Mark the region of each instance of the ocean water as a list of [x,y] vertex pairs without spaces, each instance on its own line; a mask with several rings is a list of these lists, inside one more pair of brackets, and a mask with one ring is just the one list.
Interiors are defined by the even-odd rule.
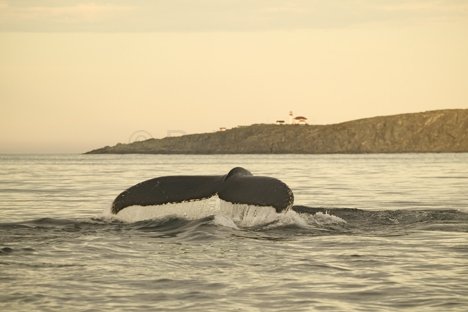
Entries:
[[[36,155],[0,155],[0,311],[388,311],[467,311],[468,304],[468,154],[372,154],[368,155]],[[225,174],[235,166],[242,166],[256,175],[274,176],[288,184],[294,192],[295,204],[314,208],[301,207],[283,214],[271,214],[253,208],[225,207],[218,199],[177,207],[187,215],[163,214],[136,222],[111,218],[107,212],[114,198],[123,190],[141,181],[158,176],[186,174]]]

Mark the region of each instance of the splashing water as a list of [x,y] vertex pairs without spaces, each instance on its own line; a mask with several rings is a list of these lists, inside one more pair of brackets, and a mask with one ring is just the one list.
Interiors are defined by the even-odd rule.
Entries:
[[116,215],[112,214],[110,208],[105,209],[102,216],[106,219],[114,219],[129,223],[147,220],[164,218],[171,216],[191,220],[196,220],[205,218],[209,216],[214,216],[214,224],[222,226],[236,228],[247,228],[264,227],[271,228],[287,226],[296,226],[301,228],[320,227],[332,224],[337,224],[346,223],[346,221],[331,214],[318,212],[314,215],[300,213],[290,210],[279,213],[272,207],[265,207],[243,204],[234,204],[222,200],[217,197],[213,197],[208,199],[178,203],[173,203],[162,205],[138,206],[131,206],[124,209]]

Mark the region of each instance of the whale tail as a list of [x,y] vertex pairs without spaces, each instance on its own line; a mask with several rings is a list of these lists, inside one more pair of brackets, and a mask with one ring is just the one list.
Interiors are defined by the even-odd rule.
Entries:
[[169,176],[154,178],[137,184],[127,189],[117,196],[112,205],[112,213],[117,214],[123,209],[127,207],[136,205],[140,206],[159,205],[206,199],[216,195],[223,200],[235,204],[243,204],[274,207],[277,212],[281,212],[289,209],[293,205],[294,197],[292,192],[288,186],[280,180],[270,177],[258,176],[254,176],[247,170],[240,167],[235,167],[228,174],[224,175],[196,176]]

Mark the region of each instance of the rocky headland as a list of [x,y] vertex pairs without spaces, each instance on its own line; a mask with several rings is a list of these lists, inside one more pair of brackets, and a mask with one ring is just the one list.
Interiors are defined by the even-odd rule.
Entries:
[[468,152],[468,109],[450,109],[398,115],[374,117],[327,125],[289,125],[255,124],[250,126],[238,127],[218,132],[186,135],[177,137],[168,137],[160,139],[152,139],[125,144],[120,143],[114,146],[108,146],[87,152],[89,154],[318,154],[341,153],[387,153]]

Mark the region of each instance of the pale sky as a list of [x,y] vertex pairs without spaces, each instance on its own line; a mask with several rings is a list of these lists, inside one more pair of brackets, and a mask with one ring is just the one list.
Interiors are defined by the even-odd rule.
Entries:
[[79,153],[102,146],[128,142],[135,131],[144,130],[156,138],[164,137],[171,130],[182,130],[188,133],[209,132],[219,128],[256,123],[273,123],[278,119],[286,119],[289,111],[308,117],[311,124],[336,123],[364,117],[451,108],[468,108],[468,0],[250,0],[111,0],[107,1],[57,0],[0,0],[0,153],[67,152]]

